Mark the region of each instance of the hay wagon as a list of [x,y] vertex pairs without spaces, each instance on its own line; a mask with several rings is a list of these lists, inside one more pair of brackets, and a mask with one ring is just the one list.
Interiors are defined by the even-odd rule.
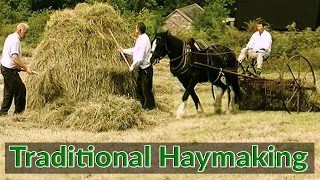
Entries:
[[[239,103],[239,109],[246,110],[285,110],[289,112],[293,111],[300,112],[320,111],[319,95],[319,91],[316,84],[316,80],[313,68],[309,60],[301,55],[297,55],[290,58],[286,58],[282,67],[278,69],[280,73],[279,77],[275,79],[258,77],[252,76],[253,72],[248,74],[239,70],[236,72],[228,70],[221,70],[225,73],[230,73],[239,77],[239,83],[241,90],[242,97]],[[218,70],[222,69],[215,67],[197,62],[194,62],[195,66],[210,68]],[[252,67],[254,71],[254,64],[251,64]]]

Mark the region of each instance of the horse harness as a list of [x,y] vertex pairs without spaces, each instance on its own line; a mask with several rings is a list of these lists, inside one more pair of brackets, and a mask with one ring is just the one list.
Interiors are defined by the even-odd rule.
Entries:
[[[214,66],[214,61],[213,57],[216,56],[222,55],[223,57],[222,58],[226,61],[228,57],[228,54],[233,53],[232,51],[228,52],[223,52],[216,46],[212,46],[199,52],[192,51],[191,44],[187,42],[184,42],[183,48],[182,55],[176,58],[170,60],[170,61],[174,61],[179,59],[182,58],[178,66],[174,67],[170,66],[171,71],[175,77],[184,74],[189,68],[190,67],[194,66],[195,61],[192,57],[193,54],[200,55],[206,55],[207,59],[206,60],[206,65]],[[224,76],[223,70],[221,66],[219,73],[217,77],[212,83],[214,83],[222,77],[220,76]],[[209,71],[207,71],[208,75],[209,78]],[[167,45],[165,45],[166,47],[166,51],[167,49]],[[212,51],[214,52],[209,52]]]

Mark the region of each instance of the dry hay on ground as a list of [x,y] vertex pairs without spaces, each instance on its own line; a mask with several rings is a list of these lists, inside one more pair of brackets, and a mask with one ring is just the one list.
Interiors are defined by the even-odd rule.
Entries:
[[[26,82],[28,93],[28,108],[46,113],[38,118],[43,118],[52,124],[59,124],[62,126],[73,126],[85,130],[104,131],[110,129],[125,129],[134,125],[143,120],[140,112],[141,110],[136,101],[129,99],[135,97],[135,84],[136,74],[129,72],[127,64],[121,60],[115,43],[108,30],[110,28],[121,46],[127,47],[132,46],[133,41],[128,34],[124,22],[118,14],[110,5],[101,3],[90,6],[84,3],[77,5],[74,10],[66,10],[54,12],[47,23],[44,35],[43,40],[37,47],[34,52],[31,68],[41,73],[37,76],[28,76]],[[65,104],[61,106],[59,104],[62,98]],[[53,106],[59,106],[55,109],[49,109]],[[45,107],[45,110],[38,109]],[[52,117],[47,117],[50,113]]]
[[[140,104],[133,99],[130,99],[124,96],[108,95],[107,97],[90,99],[82,102],[72,101],[66,101],[63,99],[59,99],[54,103],[46,105],[46,107],[39,110],[30,112],[27,116],[28,119],[32,119],[43,128],[57,127],[62,128],[70,128],[76,130],[80,130],[94,132],[100,132],[112,130],[123,130],[134,127],[142,127],[155,124],[155,122],[151,121],[143,116]],[[42,118],[34,118],[39,116]]]

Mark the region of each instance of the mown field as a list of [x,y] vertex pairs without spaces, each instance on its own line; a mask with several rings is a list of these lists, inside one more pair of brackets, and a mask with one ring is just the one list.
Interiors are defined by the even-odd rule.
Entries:
[[[155,66],[154,81],[154,89],[156,96],[158,102],[165,102],[169,99],[172,103],[167,105],[171,110],[168,114],[161,113],[159,109],[146,112],[143,114],[156,122],[152,125],[142,128],[136,128],[123,131],[113,131],[97,133],[80,131],[68,129],[52,128],[43,128],[36,124],[33,124],[27,121],[28,109],[24,115],[18,116],[9,115],[9,117],[0,117],[0,141],[1,145],[0,158],[0,178],[9,180],[18,179],[52,180],[55,179],[89,179],[93,180],[104,179],[320,179],[319,169],[320,156],[319,113],[294,113],[290,115],[286,112],[282,111],[273,112],[269,111],[240,111],[234,115],[226,115],[226,100],[224,97],[223,106],[223,113],[220,115],[213,114],[210,84],[199,84],[196,89],[205,110],[205,115],[198,115],[190,98],[186,110],[186,117],[181,120],[175,119],[175,112],[179,104],[183,92],[182,87],[176,78],[169,73],[168,60],[164,60]],[[148,175],[138,174],[83,174],[79,175],[75,174],[44,174],[40,175],[34,174],[5,174],[4,169],[5,159],[4,146],[6,142],[149,142],[256,142],[315,142],[316,161],[315,174],[302,175],[298,174],[285,174],[281,175],[263,174],[236,174],[232,175],[224,174],[193,174],[189,175],[175,174],[152,174]],[[265,76],[277,76],[277,73],[273,73]],[[320,77],[319,72],[316,77]]]

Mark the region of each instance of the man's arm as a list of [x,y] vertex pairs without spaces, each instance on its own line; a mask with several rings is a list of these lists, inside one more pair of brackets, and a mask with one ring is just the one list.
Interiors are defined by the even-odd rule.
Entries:
[[27,73],[31,74],[32,72],[32,70],[22,62],[20,58],[17,54],[13,54],[11,57],[11,58],[15,64],[21,68],[23,68]]
[[130,48],[126,49],[121,48],[122,52],[124,53],[132,56],[134,51],[134,48]]
[[17,41],[13,43],[11,47],[10,45],[10,53],[11,59],[19,68],[23,68],[26,72],[30,74],[32,73],[31,69],[24,64],[21,60],[19,55],[21,50],[21,42],[19,41]]

